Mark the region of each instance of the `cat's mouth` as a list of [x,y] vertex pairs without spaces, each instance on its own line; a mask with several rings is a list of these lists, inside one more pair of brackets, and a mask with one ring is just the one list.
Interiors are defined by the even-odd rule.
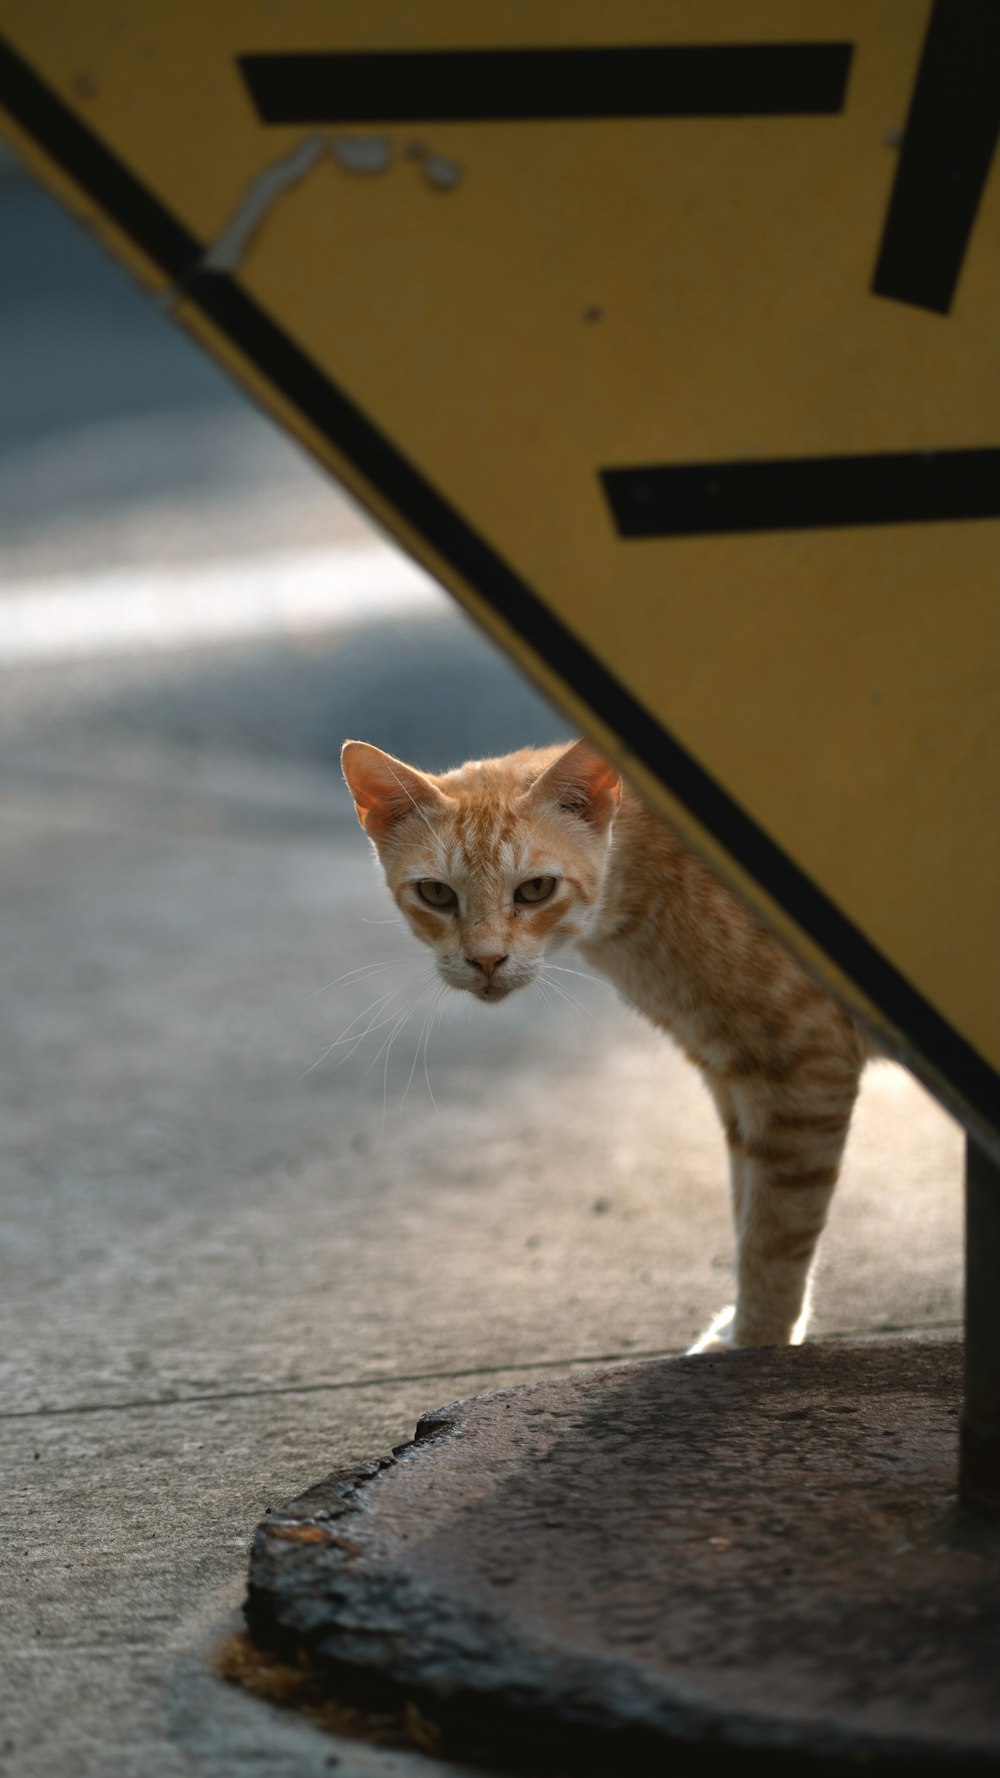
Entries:
[[504,982],[491,979],[481,986],[472,985],[472,991],[479,1000],[495,1003],[505,999],[513,990],[517,984]]
[[440,973],[449,987],[461,993],[469,994],[478,1001],[492,1005],[498,1004],[529,983],[533,973],[521,964],[512,964],[508,970],[506,958],[503,965],[486,973],[477,969],[474,976],[468,968],[462,968],[453,961],[439,965]]
[[486,979],[466,979],[457,980],[449,973],[445,978],[451,987],[461,992],[468,993],[478,1001],[493,1005],[498,1004],[510,996],[519,987],[524,985],[523,975],[510,980],[492,975]]

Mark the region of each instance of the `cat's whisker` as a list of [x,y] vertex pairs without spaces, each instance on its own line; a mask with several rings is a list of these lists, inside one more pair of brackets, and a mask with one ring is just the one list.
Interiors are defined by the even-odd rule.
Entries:
[[374,974],[391,966],[389,962],[380,962],[362,965],[346,972],[323,987],[313,990],[306,994],[303,998],[312,999],[351,979]]
[[[426,992],[434,973],[433,969],[426,968],[415,973],[411,973],[399,986],[395,992],[401,993],[408,989],[414,989],[412,996],[407,1002],[404,1010],[408,1013],[415,1007]],[[399,1016],[401,1008],[393,1008],[375,1024],[369,1027],[369,1031],[381,1029]],[[383,1051],[381,1047],[369,1064],[366,1073],[378,1060]],[[391,1042],[391,1037],[385,1042]]]
[[417,1042],[409,1076],[400,1104],[400,1111],[402,1112],[416,1069],[420,1053],[421,1043],[427,1028],[429,1018],[437,999],[444,990],[444,984],[442,984],[437,997],[432,1003],[425,1017]]
[[348,1052],[349,1056],[373,1027],[369,1025],[358,1035],[352,1037],[355,1027],[368,1013],[377,1012],[399,991],[398,988],[389,991],[372,1003],[350,1023],[344,1032],[326,1048],[313,1064],[308,1068],[300,1078],[304,1078],[322,1064],[332,1052],[346,1042],[352,1042],[352,1049]]
[[614,993],[615,991],[609,982],[594,974],[546,962],[545,967],[547,971],[552,971],[574,975],[582,979],[595,983],[606,991]]
[[395,1008],[372,1029],[382,1029],[387,1024],[393,1027],[365,1068],[364,1076],[370,1073],[384,1055],[388,1058],[388,1053],[395,1036],[409,1018],[422,995],[417,993],[402,1009]]
[[[368,1036],[384,1028],[400,1018],[400,1008],[389,1006],[387,1001],[387,1009],[383,1017],[372,1020],[354,1040],[349,1051],[334,1064],[334,1072],[338,1069],[354,1055]],[[382,1052],[381,1047],[365,1070],[366,1075],[377,1062]],[[404,1010],[406,1016],[422,995],[419,992]],[[410,983],[403,983],[394,993],[400,993]]]
[[638,1014],[642,1017],[642,1009],[618,987],[596,975],[562,966],[547,961],[545,967],[546,971],[554,971],[578,976],[582,979],[596,983],[600,987],[613,995],[616,1000]]
[[[566,1003],[583,1016],[594,1022],[594,1013],[580,1001],[563,986],[553,981],[548,981],[546,985],[553,992],[560,996]],[[547,973],[549,966],[545,966],[544,973]]]
[[431,1087],[429,1076],[429,1042],[435,1024],[434,1013],[440,1008],[445,990],[443,983],[431,1005],[431,1021],[426,1027],[426,1035],[424,1041],[424,1072],[427,1088],[436,1116],[440,1117],[440,1111]]
[[[404,984],[397,984],[375,999],[354,1018],[330,1047],[335,1048],[348,1041],[357,1033],[355,1029],[370,1013],[377,1017],[382,1007],[396,995],[402,991]],[[370,1024],[365,1030],[371,1030]]]
[[420,1053],[420,1044],[426,1024],[426,1015],[424,1024],[421,1028],[415,1048],[410,1071],[400,1102],[400,1113],[404,1109],[406,1101],[415,1073]]
[[382,1126],[384,1130],[387,1108],[388,1076],[391,1049],[396,1038],[405,1027],[411,1017],[417,1003],[415,1000],[407,1009],[394,1028],[385,1046],[385,1055],[383,1073],[383,1089]]
[[[420,982],[432,974],[431,969],[423,969],[415,976],[407,976],[406,981],[400,981],[399,989],[395,990],[399,995],[406,989],[415,989],[415,993],[407,1002],[402,1011],[407,1017],[421,1002],[428,986],[420,987]],[[394,1006],[376,1024],[372,1024],[360,1034],[367,1038],[373,1031],[382,1031],[389,1024],[400,1017],[400,1006]],[[370,1070],[374,1069],[375,1063],[383,1053],[383,1044],[391,1044],[392,1032],[389,1037],[385,1038],[365,1070],[365,1074],[370,1074]]]
[[364,1071],[366,1076],[391,1045],[397,1032],[428,989],[419,986],[420,982],[428,983],[428,978],[433,977],[433,970],[426,967],[408,975],[386,1000],[386,1007],[391,999],[410,988],[416,990],[403,1008],[389,1007],[384,1016],[372,1021],[359,1036],[348,1053],[342,1060],[347,1060],[365,1037],[389,1025],[393,1026],[388,1038],[384,1040]]
[[397,1019],[388,1037],[382,1045],[365,1072],[367,1074],[379,1059],[384,1055],[382,1125],[384,1130],[387,1105],[388,1078],[391,1050],[397,1037],[405,1027],[427,989],[424,988],[409,1002]]
[[538,993],[548,1017],[550,1024],[554,1015],[552,1003],[546,991],[543,981],[537,976],[531,985]]
[[[337,1039],[330,1044],[300,1078],[304,1078],[322,1064],[333,1051],[345,1043],[350,1043],[352,1048],[341,1058],[337,1066],[348,1059],[371,1032],[378,1029],[384,1021],[378,1019],[379,1012],[396,995],[413,982],[414,976],[412,972],[402,982],[374,1000],[353,1019]],[[360,1034],[356,1034],[355,1027],[370,1014],[375,1015]],[[419,971],[417,978],[428,971]]]

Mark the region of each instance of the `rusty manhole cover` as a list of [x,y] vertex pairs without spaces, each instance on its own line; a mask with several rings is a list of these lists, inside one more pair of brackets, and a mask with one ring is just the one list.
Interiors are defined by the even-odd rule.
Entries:
[[996,1532],[960,1521],[954,1500],[961,1363],[955,1343],[869,1342],[663,1361],[590,1373],[463,1401],[423,1418],[412,1443],[358,1470],[332,1476],[263,1521],[256,1534],[245,1615],[255,1644],[308,1664],[334,1696],[375,1709],[417,1707],[451,1752],[520,1771],[607,1772],[609,1759],[652,1772],[688,1752],[745,1769],[753,1750],[769,1768],[810,1755],[855,1769],[859,1757],[912,1771],[915,1763],[994,1763],[1000,1753],[1000,1548]]

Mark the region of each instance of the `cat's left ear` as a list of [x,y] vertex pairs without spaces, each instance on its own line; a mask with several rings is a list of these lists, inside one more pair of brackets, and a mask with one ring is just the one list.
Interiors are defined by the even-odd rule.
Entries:
[[528,798],[535,807],[548,803],[575,815],[599,831],[609,825],[619,805],[621,793],[621,774],[585,739],[574,744],[546,769],[528,792]]

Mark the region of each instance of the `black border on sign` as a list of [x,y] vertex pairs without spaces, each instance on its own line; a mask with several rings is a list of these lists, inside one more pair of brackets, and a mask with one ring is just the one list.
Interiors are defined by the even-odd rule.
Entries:
[[0,39],[0,100],[18,124],[173,281],[182,285],[181,293],[224,333],[301,415],[356,467],[382,496],[599,716],[663,784],[911,1042],[914,1048],[986,1124],[1000,1131],[1000,1076],[698,763],[602,665],[419,472],[228,275],[199,271],[202,246],[58,98],[11,48]]

